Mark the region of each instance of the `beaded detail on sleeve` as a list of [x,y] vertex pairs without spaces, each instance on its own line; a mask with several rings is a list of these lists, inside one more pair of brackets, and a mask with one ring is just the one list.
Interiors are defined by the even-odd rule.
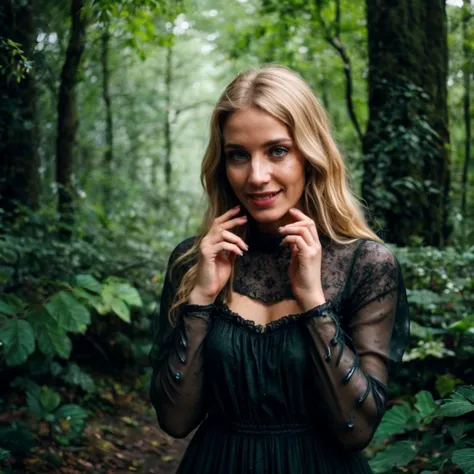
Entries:
[[153,372],[150,390],[150,398],[155,408],[159,424],[164,431],[173,436],[179,438],[184,437],[196,427],[203,419],[206,413],[203,396],[204,374],[203,366],[204,362],[203,349],[205,340],[209,327],[213,309],[213,305],[206,306],[186,304],[181,305],[177,311],[175,328],[171,327],[168,317],[168,311],[180,280],[186,268],[177,269],[176,273],[171,276],[170,267],[179,254],[183,252],[190,243],[185,241],[171,255],[161,296],[159,313],[155,319],[154,341],[150,356]]

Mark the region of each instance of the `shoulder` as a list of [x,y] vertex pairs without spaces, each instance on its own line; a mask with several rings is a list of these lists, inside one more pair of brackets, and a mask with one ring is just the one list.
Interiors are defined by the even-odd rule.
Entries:
[[196,263],[197,259],[197,255],[191,255],[187,258],[177,261],[181,257],[187,253],[192,247],[197,237],[193,236],[186,239],[182,241],[177,245],[175,246],[170,255],[168,262],[168,270],[172,279],[176,283],[178,283],[186,272]]
[[351,290],[352,298],[359,301],[358,305],[353,301],[354,306],[360,306],[360,299],[366,302],[382,294],[386,294],[396,289],[399,283],[399,266],[396,257],[390,247],[383,243],[365,239],[360,241],[354,256],[354,260],[349,278],[349,286]]
[[356,258],[358,265],[379,265],[396,266],[397,260],[391,248],[384,243],[379,242],[367,239],[359,239],[356,251]]
[[185,254],[186,252],[190,250],[194,243],[196,239],[196,235],[191,237],[187,238],[176,245],[172,251],[170,257],[170,263],[172,263],[178,258]]

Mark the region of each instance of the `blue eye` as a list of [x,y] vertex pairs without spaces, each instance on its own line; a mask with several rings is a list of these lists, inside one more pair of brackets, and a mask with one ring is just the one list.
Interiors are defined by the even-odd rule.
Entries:
[[234,161],[243,161],[248,159],[248,153],[241,151],[236,150],[234,151],[229,151],[226,156],[227,158],[228,159]]
[[287,155],[289,150],[285,147],[280,146],[276,147],[275,147],[270,150],[270,154],[275,157],[280,158],[281,158]]

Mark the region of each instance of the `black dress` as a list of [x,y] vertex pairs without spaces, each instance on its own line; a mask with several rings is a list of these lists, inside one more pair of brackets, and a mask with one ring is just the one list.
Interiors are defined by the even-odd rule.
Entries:
[[[170,276],[169,267],[164,283],[153,349],[149,355],[154,369],[150,393],[161,428],[174,437],[184,437],[200,424],[183,457],[177,474],[289,474],[370,473],[370,467],[360,451],[369,443],[385,409],[387,375],[392,364],[400,360],[407,344],[409,325],[406,293],[398,262],[385,245],[369,240],[359,240],[346,244],[338,244],[322,237],[323,256],[321,273],[326,303],[305,313],[288,315],[263,327],[251,321],[252,315],[238,315],[231,311],[220,296],[212,306],[185,305],[180,306],[176,328],[172,328],[168,321],[168,309],[182,276],[193,262],[181,265]],[[266,302],[294,299],[288,274],[291,255],[288,247],[279,247],[280,237],[254,233],[247,253],[235,261],[233,291]],[[192,245],[193,239],[180,243],[171,255],[169,265]]]

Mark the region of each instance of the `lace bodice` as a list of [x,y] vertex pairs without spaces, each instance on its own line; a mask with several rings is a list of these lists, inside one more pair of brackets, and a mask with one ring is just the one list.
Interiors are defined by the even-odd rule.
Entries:
[[[358,449],[365,446],[371,438],[384,412],[386,400],[388,374],[390,365],[400,361],[408,341],[409,325],[406,291],[399,265],[391,250],[384,245],[370,240],[352,240],[342,245],[322,236],[322,259],[321,276],[326,303],[304,313],[286,315],[264,327],[227,309],[222,293],[213,305],[203,306],[185,304],[181,306],[176,329],[169,326],[167,312],[183,274],[193,263],[183,266],[171,275],[167,272],[161,299],[160,311],[156,318],[154,345],[150,357],[154,370],[151,395],[162,428],[176,436],[187,435],[206,415],[204,396],[204,344],[216,311],[231,324],[244,327],[262,336],[299,327],[311,361],[308,391],[315,393],[323,400],[320,414],[332,428],[336,440],[347,448]],[[234,269],[233,291],[269,303],[294,298],[288,273],[291,256],[288,248],[280,246],[281,237],[254,232],[247,237],[249,252],[237,259]],[[179,245],[171,255],[169,264],[190,247],[192,238]]]

